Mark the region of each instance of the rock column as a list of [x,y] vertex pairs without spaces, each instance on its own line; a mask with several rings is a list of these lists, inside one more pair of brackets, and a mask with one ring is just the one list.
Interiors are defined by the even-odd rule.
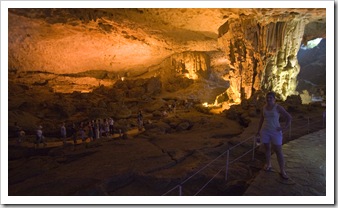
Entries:
[[226,58],[229,60],[231,69],[228,77],[230,82],[231,87],[227,91],[228,96],[237,104],[243,99],[248,99],[255,91],[260,90],[266,91],[273,90],[279,95],[281,99],[285,100],[287,96],[296,94],[297,78],[300,69],[297,59],[297,53],[301,44],[303,34],[306,23],[302,20],[291,19],[277,19],[269,21],[260,21],[255,18],[247,18],[230,19],[219,28],[219,43],[225,53]]

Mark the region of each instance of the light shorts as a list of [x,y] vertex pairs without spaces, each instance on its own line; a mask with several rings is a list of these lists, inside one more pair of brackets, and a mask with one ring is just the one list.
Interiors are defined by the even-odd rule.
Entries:
[[282,131],[273,130],[269,130],[263,129],[265,130],[261,130],[260,135],[260,139],[262,143],[268,143],[272,142],[272,144],[277,145],[282,145],[282,138],[283,136]]

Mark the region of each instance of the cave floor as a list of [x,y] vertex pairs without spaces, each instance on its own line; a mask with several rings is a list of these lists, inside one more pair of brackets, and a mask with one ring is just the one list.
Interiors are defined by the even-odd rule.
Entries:
[[322,129],[322,130],[303,136],[284,145],[283,146],[286,168],[289,178],[288,180],[282,179],[279,175],[279,170],[276,155],[272,155],[272,164],[273,170],[269,172],[262,170],[258,174],[243,195],[246,196],[326,196],[326,183],[326,129]]
[[[66,146],[62,146],[62,142],[55,139],[48,142],[46,147],[35,149],[32,143],[22,143],[20,147],[12,141],[9,142],[9,174],[8,183],[10,196],[155,196],[168,195],[175,196],[179,194],[177,189],[168,193],[168,191],[184,181],[226,151],[229,147],[238,146],[231,154],[229,158],[240,155],[252,147],[252,140],[239,144],[243,141],[253,136],[257,129],[258,118],[252,118],[251,125],[238,134],[232,131],[236,126],[209,126],[205,129],[198,128],[177,133],[147,137],[147,131],[140,131],[133,129],[128,133],[128,138],[122,139],[116,135],[91,142],[78,140],[78,145],[73,145],[70,137]],[[296,138],[283,145],[286,161],[286,165],[290,178],[288,182],[279,180],[277,169],[270,173],[261,172],[264,165],[264,151],[258,147],[255,152],[255,159],[252,160],[251,154],[230,165],[228,179],[224,181],[224,167],[226,158],[222,158],[183,184],[183,195],[193,195],[211,178],[215,176],[214,180],[198,195],[210,196],[275,195],[311,195],[320,196],[325,195],[325,129],[306,137]],[[276,159],[273,153],[273,167],[277,168]],[[318,160],[307,163],[303,163],[307,158]],[[264,185],[274,188],[264,190]],[[314,147],[317,154],[310,154]],[[309,180],[317,182],[309,185]],[[307,170],[302,172],[299,168]],[[302,146],[304,142],[308,146]],[[256,186],[262,187],[257,190]]]

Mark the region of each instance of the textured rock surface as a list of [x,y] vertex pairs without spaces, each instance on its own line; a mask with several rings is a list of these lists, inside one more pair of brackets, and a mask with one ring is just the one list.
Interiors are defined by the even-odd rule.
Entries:
[[235,101],[241,98],[250,98],[253,91],[264,89],[272,90],[278,93],[283,101],[288,96],[294,94],[297,86],[297,78],[300,68],[297,61],[297,55],[308,20],[298,13],[294,13],[291,15],[281,15],[275,16],[270,13],[270,19],[259,18],[255,15],[242,15],[240,19],[230,19],[222,26],[220,42],[226,52],[227,59],[230,60],[231,70],[229,77],[231,85],[231,93]]
[[301,93],[303,103],[308,103],[312,102],[312,97],[320,97],[324,99],[326,98],[326,39],[322,39],[320,43],[315,47],[311,49],[304,50],[304,49],[299,50],[298,54],[298,58],[301,69],[298,75],[298,80],[297,91]]
[[[41,71],[56,74],[71,74],[96,70],[103,70],[107,72],[107,78],[116,79],[121,77],[151,74],[156,76],[157,66],[167,58],[171,57],[171,67],[184,76],[191,79],[198,79],[197,71],[202,73],[205,78],[213,70],[218,73],[213,73],[218,79],[231,83],[226,93],[232,102],[237,103],[244,98],[249,98],[256,90],[275,90],[283,100],[289,95],[295,94],[297,83],[296,77],[299,72],[299,67],[296,56],[301,43],[316,37],[325,37],[325,9],[182,9],[9,9],[9,71],[13,72],[30,71]],[[83,92],[101,84],[94,81],[87,89],[80,88]]]

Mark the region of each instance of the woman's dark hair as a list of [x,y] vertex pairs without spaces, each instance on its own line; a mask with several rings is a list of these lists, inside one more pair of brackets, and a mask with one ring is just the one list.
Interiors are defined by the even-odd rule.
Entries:
[[273,92],[271,91],[267,93],[266,96],[273,96],[271,97],[276,98],[276,94]]

